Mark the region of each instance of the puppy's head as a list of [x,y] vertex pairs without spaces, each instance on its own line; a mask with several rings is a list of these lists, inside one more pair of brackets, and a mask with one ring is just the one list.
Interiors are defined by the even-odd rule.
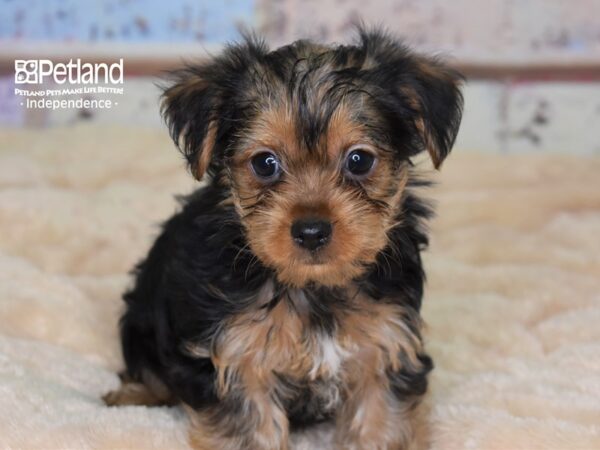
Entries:
[[382,33],[361,31],[359,42],[352,46],[326,47],[302,40],[272,52],[254,39],[227,48],[222,55],[202,65],[189,67],[175,73],[175,82],[164,93],[163,112],[172,135],[198,180],[207,172],[213,181],[228,188],[245,229],[250,248],[263,263],[276,271],[281,282],[299,286],[312,282],[330,286],[342,284],[360,275],[386,246],[388,231],[402,219],[401,203],[409,175],[410,157],[426,149],[437,169],[452,148],[461,117],[462,99],[459,89],[460,76],[436,61],[415,55],[400,43]]

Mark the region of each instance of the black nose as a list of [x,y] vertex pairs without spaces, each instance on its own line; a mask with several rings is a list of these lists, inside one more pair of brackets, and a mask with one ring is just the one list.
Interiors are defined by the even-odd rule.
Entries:
[[330,239],[332,232],[332,227],[329,221],[318,219],[303,219],[293,222],[291,229],[291,233],[294,240],[299,246],[312,251],[324,246]]

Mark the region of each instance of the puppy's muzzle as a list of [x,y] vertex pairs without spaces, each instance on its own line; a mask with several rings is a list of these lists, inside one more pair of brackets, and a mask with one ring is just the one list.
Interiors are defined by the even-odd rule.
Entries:
[[292,224],[291,231],[292,238],[297,245],[309,251],[314,251],[324,246],[330,241],[332,233],[332,225],[330,221],[317,218],[309,218],[307,219],[301,219],[297,220]]

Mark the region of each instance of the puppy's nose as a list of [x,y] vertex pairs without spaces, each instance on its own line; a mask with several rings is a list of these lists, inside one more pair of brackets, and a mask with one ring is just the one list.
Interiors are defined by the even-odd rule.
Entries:
[[312,251],[321,247],[328,243],[331,237],[332,231],[332,226],[330,222],[326,220],[310,218],[312,219],[301,219],[294,222],[291,228],[291,234],[294,240],[299,246]]

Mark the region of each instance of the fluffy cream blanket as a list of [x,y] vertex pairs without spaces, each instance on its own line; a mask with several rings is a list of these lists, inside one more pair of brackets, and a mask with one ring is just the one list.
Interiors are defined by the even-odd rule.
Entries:
[[[428,347],[436,362],[429,399],[432,449],[600,449],[600,158],[579,159],[566,156],[461,154],[457,149],[436,179],[440,184],[428,194],[437,200],[439,217],[432,224],[432,247],[425,257],[429,280],[423,311]],[[145,253],[157,231],[157,224],[176,210],[173,194],[188,192],[194,185],[163,130],[82,126],[75,128],[0,132],[0,448],[186,448],[186,419],[180,408],[104,407],[99,396],[119,385],[115,373],[121,366],[116,324],[122,307],[120,294],[128,283],[127,271]],[[305,437],[297,437],[297,448],[317,448]],[[321,448],[328,448],[326,429],[315,438]]]

